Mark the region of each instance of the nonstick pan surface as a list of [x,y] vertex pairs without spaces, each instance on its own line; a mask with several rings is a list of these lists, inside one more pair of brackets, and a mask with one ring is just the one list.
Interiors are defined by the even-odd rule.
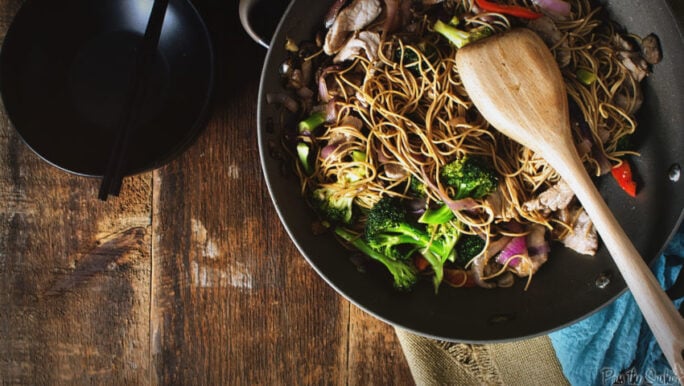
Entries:
[[[283,161],[273,155],[273,144],[280,143],[282,110],[266,102],[266,94],[284,92],[278,69],[285,57],[285,38],[297,41],[310,39],[321,28],[323,16],[331,3],[294,0],[289,6],[273,36],[263,69],[258,107],[259,147],[264,175],[274,204],[285,228],[302,254],[320,275],[343,296],[372,315],[391,324],[424,335],[448,340],[472,342],[504,341],[547,333],[583,318],[608,304],[625,291],[626,286],[605,248],[600,247],[596,256],[579,255],[557,244],[553,244],[549,260],[535,276],[529,288],[524,291],[524,280],[519,280],[512,289],[454,289],[442,287],[437,296],[427,280],[411,293],[401,293],[394,290],[382,270],[370,270],[361,274],[349,259],[349,254],[331,235],[315,236],[310,229],[314,216],[301,197],[296,176],[284,170]],[[637,35],[658,34],[665,57],[643,85],[645,101],[637,116],[639,123],[637,142],[641,157],[633,159],[642,187],[636,198],[630,198],[609,178],[598,179],[596,183],[607,203],[643,257],[649,261],[658,256],[681,222],[684,205],[684,187],[681,179],[672,179],[674,173],[684,162],[684,136],[681,131],[684,120],[684,74],[679,67],[684,61],[684,41],[681,35],[683,8],[675,2],[625,0],[604,3],[612,18]]]

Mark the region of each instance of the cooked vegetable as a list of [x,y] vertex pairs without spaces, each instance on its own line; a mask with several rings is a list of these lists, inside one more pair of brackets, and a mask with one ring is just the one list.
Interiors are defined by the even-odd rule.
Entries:
[[517,267],[520,263],[521,259],[519,256],[527,254],[527,247],[526,238],[522,236],[512,238],[504,248],[496,257],[496,262],[503,265],[507,265],[513,268]]
[[280,104],[285,107],[289,111],[294,113],[299,110],[299,103],[293,98],[289,95],[285,93],[269,93],[266,95],[267,103],[272,104]]
[[[433,240],[427,232],[408,222],[405,210],[401,208],[399,202],[395,199],[391,197],[385,197],[372,207],[368,214],[365,226],[365,235],[371,246],[379,248],[393,247],[399,244],[386,244],[389,242],[401,242],[401,244],[409,244],[421,248],[427,248],[441,257],[447,256],[452,252],[447,248],[438,240]],[[404,236],[400,238],[390,238],[386,236]]]
[[419,223],[435,225],[447,223],[449,221],[454,218],[454,214],[450,207],[445,204],[441,204],[437,209],[428,208],[418,220]]
[[569,16],[571,11],[571,6],[568,2],[561,0],[533,0],[534,3],[540,7],[544,11],[556,16]]
[[467,266],[470,261],[481,253],[482,253],[486,243],[484,239],[476,235],[463,235],[457,243],[455,247],[456,257],[456,263],[463,267]]
[[386,267],[393,277],[394,283],[394,287],[400,290],[409,290],[414,286],[418,279],[417,271],[411,263],[406,261],[400,261],[384,255],[371,247],[359,237],[353,234],[341,227],[336,227],[335,232],[338,236],[347,241],[357,249],[372,259],[381,263]]
[[596,74],[588,70],[581,68],[579,68],[576,72],[577,79],[582,83],[586,85],[590,85],[595,82],[597,78]]
[[315,129],[324,123],[326,119],[325,113],[321,111],[318,111],[313,113],[305,119],[299,122],[298,127],[300,133],[312,132]]
[[440,255],[442,262],[442,264],[447,261],[455,262],[456,257],[454,248],[461,236],[461,224],[457,222],[452,221],[434,225],[428,225],[428,231],[432,238],[434,244],[436,242],[441,244],[442,253]]
[[315,210],[325,219],[334,222],[340,222],[345,224],[349,224],[353,217],[353,196],[339,192],[330,187],[323,187],[313,191],[311,199]]
[[515,5],[508,5],[495,3],[491,1],[487,0],[475,0],[475,3],[482,9],[489,12],[501,13],[502,14],[527,19],[536,19],[544,15],[539,13],[523,7]]
[[423,183],[417,178],[413,177],[410,177],[410,183],[409,188],[412,193],[417,197],[425,197],[427,192],[427,186]]
[[491,35],[493,31],[489,28],[484,26],[475,28],[468,32],[461,30],[450,24],[447,24],[438,19],[435,23],[433,27],[434,30],[442,35],[458,48],[461,48],[470,43]]
[[[346,168],[344,171],[341,171],[338,177],[340,181],[347,183],[352,183],[357,182],[362,179],[366,177],[366,169],[360,165]],[[366,154],[363,152],[354,150],[350,152],[352,162],[356,162],[360,163],[364,162],[366,158]]]
[[456,190],[455,194],[453,198],[457,200],[469,197],[474,198],[481,198],[494,192],[498,185],[498,178],[496,172],[487,165],[481,158],[473,156],[464,156],[446,165],[441,169],[440,176],[443,182]]
[[614,178],[618,184],[626,193],[632,197],[636,197],[637,185],[633,178],[631,167],[627,160],[623,160],[620,164],[612,168],[611,172]]
[[444,282],[453,287],[459,288],[468,287],[476,287],[475,279],[473,278],[470,270],[456,269],[450,268],[445,270]]
[[311,146],[305,142],[299,142],[296,147],[296,149],[299,161],[306,174],[311,174],[313,171],[313,167],[309,159],[310,158]]
[[435,228],[429,233],[408,222],[405,212],[396,199],[389,197],[384,197],[370,209],[365,227],[365,235],[370,247],[387,255],[391,255],[396,257],[404,255],[409,251],[418,250],[430,264],[434,272],[433,282],[436,290],[441,282],[443,275],[443,266],[446,261],[453,258],[453,249],[460,233],[457,228],[446,225],[441,225]]
[[432,47],[428,45],[419,43],[415,46],[409,45],[405,45],[397,47],[394,54],[394,60],[400,63],[410,71],[414,76],[419,77],[423,75],[422,71],[427,68],[429,60],[425,59],[435,59],[436,53]]

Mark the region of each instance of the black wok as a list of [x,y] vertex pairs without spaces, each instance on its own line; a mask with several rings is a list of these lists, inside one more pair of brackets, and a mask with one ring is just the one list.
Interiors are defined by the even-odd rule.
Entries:
[[[273,157],[272,144],[279,142],[281,109],[266,102],[266,94],[284,91],[277,69],[286,56],[284,45],[286,37],[297,41],[309,39],[322,27],[322,19],[331,2],[294,0],[290,3],[273,36],[262,73],[258,110],[259,144],[263,171],[273,202],[288,233],[303,255],[319,274],[344,297],[374,316],[391,324],[423,335],[449,340],[477,342],[501,341],[538,335],[566,326],[600,309],[625,291],[626,286],[606,250],[602,246],[595,257],[579,255],[559,245],[553,245],[549,260],[535,276],[527,292],[521,279],[513,288],[492,290],[442,288],[437,296],[427,281],[410,293],[398,293],[392,287],[384,271],[370,270],[361,274],[349,259],[349,252],[338,245],[331,235],[314,236],[310,230],[314,217],[300,196],[297,177],[283,170],[282,161]],[[649,261],[658,256],[682,220],[684,204],[684,182],[670,178],[673,170],[684,164],[684,136],[680,128],[684,118],[684,75],[678,68],[684,61],[684,39],[680,31],[684,24],[684,7],[679,2],[663,0],[647,2],[629,0],[605,2],[606,7],[614,19],[633,33],[644,36],[652,32],[659,36],[665,57],[644,84],[645,103],[638,114],[640,124],[637,144],[642,156],[634,160],[642,188],[635,199],[628,197],[607,177],[596,181],[601,193],[643,257]],[[248,12],[253,2],[242,0],[243,16],[258,16]]]

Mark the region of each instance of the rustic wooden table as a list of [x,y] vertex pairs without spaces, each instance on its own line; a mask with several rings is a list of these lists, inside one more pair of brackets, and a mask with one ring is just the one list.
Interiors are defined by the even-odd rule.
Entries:
[[[237,1],[195,1],[212,32],[217,56],[217,79],[214,111],[206,129],[190,149],[162,169],[125,179],[121,195],[104,202],[97,200],[99,180],[70,175],[43,162],[24,145],[3,111],[0,116],[0,384],[412,384],[411,376],[392,328],[359,310],[336,294],[306,263],[287,236],[276,215],[262,179],[257,148],[255,112],[259,73],[265,52],[243,33],[237,18]],[[22,0],[0,0],[0,33],[3,37]]]

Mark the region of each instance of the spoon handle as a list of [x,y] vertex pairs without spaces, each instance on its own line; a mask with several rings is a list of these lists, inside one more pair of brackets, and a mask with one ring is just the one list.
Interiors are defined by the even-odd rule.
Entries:
[[568,112],[567,93],[564,80],[552,53],[538,35],[528,29],[516,29],[468,45],[459,50],[456,56],[456,64],[464,86],[475,105],[489,123],[510,138],[525,145],[543,157],[570,185],[592,221],[634,297],[654,335],[677,377],[684,383],[684,321],[653,275],[648,267],[609,209],[584,168],[576,149],[571,133]]
[[574,147],[570,147],[564,156],[565,160],[558,163],[556,170],[570,185],[592,221],[630,290],[643,315],[679,381],[684,384],[684,320],[662,288],[610,210],[582,165]]

